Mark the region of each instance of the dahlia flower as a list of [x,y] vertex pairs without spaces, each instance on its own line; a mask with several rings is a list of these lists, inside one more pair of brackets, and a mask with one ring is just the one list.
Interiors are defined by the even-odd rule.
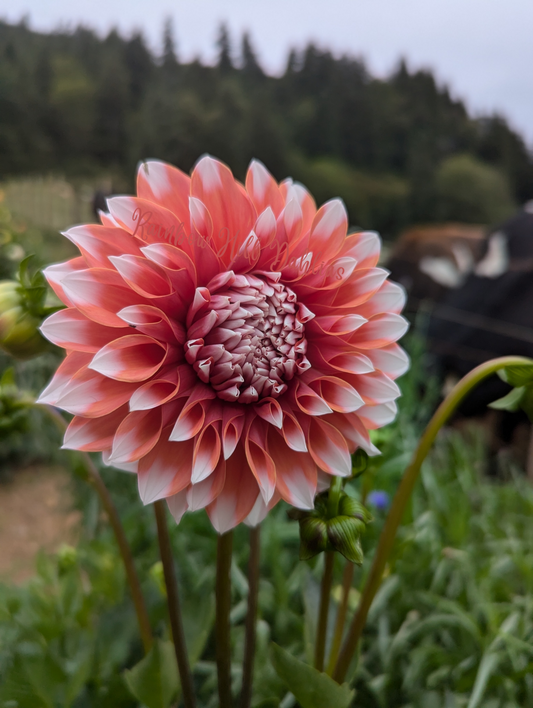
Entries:
[[244,187],[224,164],[208,156],[201,158],[190,176],[158,160],[141,163],[137,179],[137,196],[117,196],[108,200],[109,213],[101,214],[101,225],[76,226],[64,234],[80,249],[81,257],[47,268],[44,275],[67,307],[47,319],[41,329],[48,339],[68,352],[40,399],[74,415],[64,438],[64,448],[103,452],[105,464],[135,472],[144,504],[165,498],[177,522],[186,510],[205,508],[216,530],[223,533],[243,521],[256,525],[280,498],[301,509],[313,508],[315,493],[326,485],[329,475],[351,475],[351,453],[361,446],[369,455],[378,454],[367,432],[393,420],[399,391],[394,381],[408,366],[407,356],[395,342],[406,332],[406,322],[399,314],[405,301],[401,288],[387,280],[388,272],[376,266],[380,250],[379,236],[368,231],[347,235],[347,214],[342,202],[335,198],[317,209],[307,189],[289,179],[279,185],[259,161],[251,162]]

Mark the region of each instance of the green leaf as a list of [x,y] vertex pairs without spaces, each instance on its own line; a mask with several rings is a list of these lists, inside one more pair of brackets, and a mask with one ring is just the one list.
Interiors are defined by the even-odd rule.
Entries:
[[271,656],[273,665],[278,675],[284,682],[303,708],[349,708],[356,692],[349,688],[348,684],[339,685],[329,676],[300,661],[273,642]]
[[149,708],[169,708],[179,689],[178,669],[172,642],[168,641],[156,640],[150,652],[132,669],[125,672],[124,677],[125,683],[134,697]]
[[337,516],[327,522],[327,529],[328,537],[332,547],[339,552],[348,560],[356,564],[361,565],[363,561],[363,554],[359,539],[361,534],[365,529],[365,523],[359,519],[348,516]]
[[506,367],[501,374],[501,378],[502,378],[513,387],[520,387],[528,384],[529,383],[533,383],[533,361],[530,365],[526,365]]
[[515,411],[519,409],[522,398],[525,392],[525,387],[521,386],[512,390],[505,396],[489,404],[489,407],[498,410],[504,410]]

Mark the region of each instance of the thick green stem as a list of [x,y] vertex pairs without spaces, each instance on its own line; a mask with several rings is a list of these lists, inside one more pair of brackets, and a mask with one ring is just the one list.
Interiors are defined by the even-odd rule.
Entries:
[[328,619],[330,598],[332,584],[335,553],[334,551],[327,551],[325,555],[324,571],[322,579],[319,611],[315,649],[315,668],[319,671],[323,671],[324,667],[324,662]]
[[[334,558],[335,555],[334,551],[328,551],[325,555],[324,572],[321,584],[320,602],[315,647],[315,668],[320,671],[323,671],[324,667],[326,640],[330,599],[333,578]],[[327,511],[327,515],[329,519],[334,518],[338,513],[339,502],[342,489],[342,478],[336,476],[332,477],[328,494]]]
[[241,708],[250,708],[252,697],[253,674],[256,643],[256,629],[259,585],[260,543],[260,525],[250,529],[250,551],[248,567],[248,604],[246,620],[243,668],[243,676],[241,698]]
[[[97,469],[89,455],[83,452],[79,452],[80,457],[83,461],[87,474],[88,481],[96,490],[108,518],[116,539],[125,569],[126,575],[133,601],[145,652],[149,651],[153,642],[153,637],[150,622],[139,579],[135,566],[133,556],[122,525],[118,512],[108,491]],[[60,431],[65,432],[67,424],[61,415],[51,406],[34,404],[38,408],[45,411],[53,420]]]
[[231,677],[231,651],[230,628],[231,592],[231,569],[233,538],[233,531],[218,536],[217,551],[216,586],[216,620],[215,624],[216,646],[216,657],[218,680],[219,708],[232,708]]
[[416,482],[422,465],[440,429],[448,420],[465,396],[480,382],[504,367],[512,366],[531,365],[533,361],[522,357],[509,356],[492,360],[475,368],[460,381],[456,385],[440,405],[428,425],[421,439],[410,464],[407,468],[396,493],[379,540],[370,572],[361,597],[358,609],[354,618],[343,646],[332,677],[340,683],[344,680],[361,636],[369,609],[380,585],[387,561],[393,547],[397,530],[400,524],[409,499]]
[[342,640],[348,606],[350,590],[352,586],[354,570],[354,564],[347,560],[343,574],[342,595],[337,614],[329,661],[326,671],[329,675],[332,675],[338,656]]
[[328,495],[328,501],[327,512],[329,518],[333,518],[338,515],[338,510],[341,492],[342,492],[342,481],[343,483],[342,477],[334,476],[331,481],[329,490]]
[[183,627],[178,590],[170,538],[166,518],[166,503],[160,500],[154,503],[154,508],[156,519],[160,552],[164,574],[170,623],[178,668],[180,677],[184,708],[195,708],[196,703],[195,699],[193,682],[188,657]]

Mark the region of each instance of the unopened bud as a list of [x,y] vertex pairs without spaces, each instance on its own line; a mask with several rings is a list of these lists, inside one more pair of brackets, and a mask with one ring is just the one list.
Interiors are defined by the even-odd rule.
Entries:
[[21,287],[16,281],[1,281],[0,286],[0,347],[13,357],[21,359],[28,359],[41,353],[49,346],[38,329],[41,324],[41,319],[35,316],[25,309],[24,299],[21,294]]

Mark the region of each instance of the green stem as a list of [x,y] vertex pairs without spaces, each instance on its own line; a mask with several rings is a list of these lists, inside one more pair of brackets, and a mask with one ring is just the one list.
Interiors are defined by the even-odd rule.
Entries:
[[250,529],[250,551],[248,569],[248,604],[246,620],[243,668],[243,676],[241,698],[241,708],[250,708],[252,697],[253,674],[256,643],[256,628],[258,604],[260,549],[260,525]]
[[328,504],[327,508],[328,518],[334,518],[338,513],[338,508],[341,494],[342,490],[342,485],[343,481],[341,477],[333,476],[331,481],[329,490],[328,495]]
[[216,592],[216,620],[215,624],[216,646],[216,657],[218,680],[219,708],[232,708],[231,677],[231,651],[230,628],[231,590],[231,569],[233,538],[233,531],[218,536],[217,547]]
[[327,551],[325,555],[324,573],[322,578],[319,611],[315,649],[315,668],[319,671],[323,671],[324,665],[325,650],[330,598],[332,584],[335,553],[334,551]]
[[331,676],[335,666],[341,645],[348,606],[350,591],[352,586],[354,570],[354,564],[347,560],[343,574],[342,595],[337,614],[336,621],[328,665],[326,671]]
[[[97,469],[89,455],[84,452],[78,452],[86,468],[89,483],[95,488],[108,518],[116,539],[125,569],[127,578],[135,609],[145,653],[149,651],[153,642],[153,637],[149,618],[140,583],[139,577],[135,568],[134,559],[117,510],[109,493]],[[47,405],[33,404],[38,408],[45,411],[53,420],[63,434],[67,427],[67,423],[59,413],[52,407]]]
[[419,474],[421,466],[429,451],[440,429],[447,421],[465,396],[480,382],[504,367],[512,366],[531,365],[532,360],[521,357],[508,356],[486,362],[475,368],[460,380],[440,405],[428,425],[421,439],[410,464],[407,468],[396,493],[379,540],[370,572],[362,594],[358,608],[341,651],[332,677],[339,683],[344,680],[361,636],[369,609],[380,585],[386,564],[394,544],[396,533]]
[[167,597],[168,610],[175,652],[181,683],[183,701],[185,708],[195,708],[196,703],[194,692],[194,688],[185,641],[178,589],[173,559],[171,543],[166,518],[166,505],[161,499],[154,503],[160,553],[163,567]]

